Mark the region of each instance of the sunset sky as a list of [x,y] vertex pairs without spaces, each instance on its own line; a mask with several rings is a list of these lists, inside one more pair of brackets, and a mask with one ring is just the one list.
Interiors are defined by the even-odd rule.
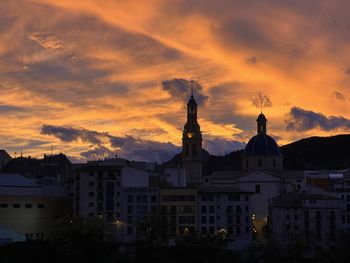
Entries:
[[70,156],[74,162],[118,155],[125,158],[160,162],[168,159],[180,150],[182,131],[186,118],[185,106],[190,93],[190,81],[194,80],[195,95],[199,106],[199,121],[203,134],[205,148],[212,154],[222,155],[241,148],[256,132],[256,118],[260,111],[260,103],[268,120],[268,132],[281,145],[309,136],[325,136],[350,132],[350,1],[311,0],[307,1],[281,0],[270,1],[198,0],[102,0],[40,0],[36,1],[0,0],[0,146],[14,156],[23,149],[24,155],[40,157],[45,153],[62,152]]

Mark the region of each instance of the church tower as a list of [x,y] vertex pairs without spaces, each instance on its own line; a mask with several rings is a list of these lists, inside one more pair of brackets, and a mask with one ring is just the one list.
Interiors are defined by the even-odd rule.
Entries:
[[202,171],[202,134],[200,130],[200,127],[197,121],[197,104],[193,96],[193,91],[190,98],[187,104],[187,121],[184,127],[182,141],[182,164],[186,174],[187,185],[198,185],[201,183]]

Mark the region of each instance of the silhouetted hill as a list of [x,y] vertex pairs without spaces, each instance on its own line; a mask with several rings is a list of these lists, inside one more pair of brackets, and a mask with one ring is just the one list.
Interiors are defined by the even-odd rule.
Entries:
[[325,137],[312,137],[300,140],[281,147],[281,150],[284,156],[284,168],[288,170],[303,169],[344,169],[350,167],[350,135],[335,135],[337,136]]
[[[338,169],[343,169],[350,168],[350,134],[325,137],[312,137],[303,139],[280,147],[284,157],[284,169],[289,170]],[[236,170],[241,170],[241,157],[243,150],[235,151],[223,156],[218,156],[210,155],[204,149],[203,154],[205,158],[203,169],[204,175],[210,175],[213,171]],[[169,161],[160,165],[163,167],[176,167],[180,165],[181,161],[181,155],[180,153],[176,155]]]

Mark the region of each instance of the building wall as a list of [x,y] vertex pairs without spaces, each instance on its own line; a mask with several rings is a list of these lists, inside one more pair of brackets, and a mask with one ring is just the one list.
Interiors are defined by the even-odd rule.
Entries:
[[252,239],[252,224],[250,206],[250,194],[239,193],[201,192],[200,191],[198,199],[198,232],[203,235],[208,234],[226,237],[231,248],[238,249],[250,246]]
[[197,189],[191,188],[170,188],[166,189],[160,189],[161,221],[167,224],[167,235],[173,236],[184,235],[194,233],[197,231]]
[[240,188],[254,193],[251,198],[251,213],[254,214],[257,220],[262,219],[266,219],[268,215],[268,200],[273,197],[280,195],[280,178],[278,177],[267,174],[261,171],[255,171],[251,173],[241,177],[237,179],[237,184]]
[[149,185],[149,172],[129,167],[123,167],[121,170],[121,186],[124,187],[148,187]]
[[267,169],[265,170],[278,171],[283,170],[283,157],[281,156],[244,156],[243,154],[242,159],[242,170]]
[[40,196],[8,195],[0,195],[0,226],[10,229],[31,239],[37,239],[48,238],[52,230],[54,230],[56,224],[59,223],[62,218],[71,214],[72,203],[70,199],[61,197]]
[[337,245],[341,234],[341,218],[342,210],[338,200],[306,200],[302,206],[303,207],[271,207],[270,211],[269,228],[275,241],[281,246],[284,247],[292,246],[301,242],[305,242],[310,248],[329,248]]

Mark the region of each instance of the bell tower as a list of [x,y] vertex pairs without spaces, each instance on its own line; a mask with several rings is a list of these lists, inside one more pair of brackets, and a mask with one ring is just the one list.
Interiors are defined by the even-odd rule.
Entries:
[[184,127],[182,141],[182,165],[186,173],[186,177],[187,185],[198,185],[201,183],[202,171],[202,134],[200,130],[200,127],[197,121],[197,104],[194,98],[192,90],[191,97],[187,104],[187,121]]

